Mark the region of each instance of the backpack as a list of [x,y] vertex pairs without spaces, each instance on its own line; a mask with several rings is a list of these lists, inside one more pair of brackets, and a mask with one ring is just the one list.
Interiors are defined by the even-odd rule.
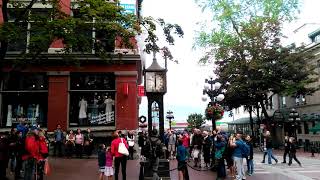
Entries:
[[250,156],[250,147],[246,142],[242,141],[241,150],[243,159],[244,158],[246,158]]
[[147,154],[146,152],[145,156],[150,159],[154,159],[161,156],[161,146],[158,144],[156,143],[161,140],[157,139],[154,141],[153,142],[150,138],[148,141],[148,144],[146,146],[146,150]]

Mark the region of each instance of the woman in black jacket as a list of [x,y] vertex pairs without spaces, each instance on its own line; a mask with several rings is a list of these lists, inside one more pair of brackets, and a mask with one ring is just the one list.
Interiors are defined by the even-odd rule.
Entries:
[[292,162],[292,158],[293,159],[299,164],[300,167],[301,165],[301,164],[299,160],[297,159],[296,154],[296,150],[297,148],[294,137],[290,137],[289,140],[288,146],[289,152],[289,164],[287,165],[291,166]]

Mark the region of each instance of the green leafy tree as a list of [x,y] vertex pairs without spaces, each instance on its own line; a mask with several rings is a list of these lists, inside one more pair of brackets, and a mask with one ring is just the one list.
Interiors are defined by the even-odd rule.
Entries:
[[[66,9],[72,11],[73,17],[61,10],[69,7],[62,2],[64,1],[56,0],[47,1],[41,0],[22,1],[14,0],[10,1],[6,0],[1,0],[2,4],[1,8],[4,22],[0,26],[0,43],[1,47],[0,54],[0,61],[4,59],[9,47],[16,42],[21,41],[21,36],[27,32],[25,23],[31,23],[31,28],[28,30],[31,35],[27,50],[21,53],[21,57],[28,57],[29,60],[41,59],[50,46],[54,41],[61,40],[64,45],[63,49],[59,52],[59,56],[68,55],[68,60],[70,56],[75,54],[72,51],[82,54],[90,54],[94,48],[94,55],[104,59],[110,59],[113,52],[115,39],[120,40],[121,46],[129,49],[134,47],[134,37],[142,33],[148,34],[145,40],[146,45],[144,50],[148,53],[163,50],[166,57],[172,60],[172,55],[167,47],[159,47],[157,44],[159,38],[155,33],[157,28],[161,28],[165,38],[169,45],[174,45],[174,34],[181,38],[184,33],[179,25],[167,23],[162,19],[155,19],[151,17],[138,17],[133,14],[126,13],[117,0],[114,3],[103,0],[75,0],[72,4],[71,9]],[[36,2],[53,8],[47,8],[48,13],[37,13],[32,7]],[[96,38],[94,40],[91,35],[92,29],[95,29]],[[9,3],[14,7],[12,8],[6,8]],[[141,0],[139,0],[139,8],[141,8]]]
[[205,121],[206,121],[202,114],[192,113],[194,114],[191,114],[189,115],[187,120],[188,124],[188,128],[200,128],[204,123],[205,125]]
[[224,103],[231,108],[235,108],[244,105],[252,112],[253,108],[260,108],[265,118],[270,119],[266,107],[269,98],[276,94],[291,96],[297,96],[303,94],[311,94],[318,88],[314,86],[309,85],[317,81],[317,76],[315,76],[314,66],[306,62],[307,59],[312,57],[311,53],[302,47],[298,48],[294,46],[287,47],[283,47],[281,43],[282,34],[281,32],[283,24],[289,22],[295,18],[295,14],[299,9],[299,0],[244,0],[240,1],[228,0],[207,1],[203,0],[198,0],[199,5],[206,11],[210,11],[212,15],[213,28],[207,31],[200,31],[196,40],[196,46],[205,47],[208,51],[200,61],[202,63],[210,63],[214,58],[216,67],[215,72],[223,86],[227,91]]

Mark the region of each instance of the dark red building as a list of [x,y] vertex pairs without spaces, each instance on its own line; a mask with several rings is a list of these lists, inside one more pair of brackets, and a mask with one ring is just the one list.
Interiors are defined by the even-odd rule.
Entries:
[[[141,60],[137,47],[132,50],[121,49],[119,41],[115,41],[114,54],[102,60],[92,53],[82,54],[78,56],[70,56],[70,59],[75,59],[78,63],[68,63],[66,55],[64,58],[55,52],[63,47],[62,41],[55,41],[48,50],[48,53],[43,54],[43,60],[34,62],[27,63],[22,67],[16,68],[11,65],[18,59],[21,61],[27,61],[30,59],[21,59],[19,51],[25,49],[28,42],[29,33],[22,42],[17,43],[10,45],[8,51],[2,71],[5,75],[1,81],[0,98],[0,124],[2,129],[9,128],[22,121],[32,124],[39,124],[43,127],[48,128],[48,131],[53,131],[58,123],[65,129],[81,127],[83,129],[90,127],[93,131],[111,131],[116,129],[127,130],[137,129],[138,125],[138,114],[140,99],[137,86],[141,84],[142,70]],[[63,0],[63,5],[71,5],[70,0]],[[65,7],[64,12],[71,14],[71,8]],[[41,10],[41,2],[33,7]],[[4,21],[0,17],[0,23]]]

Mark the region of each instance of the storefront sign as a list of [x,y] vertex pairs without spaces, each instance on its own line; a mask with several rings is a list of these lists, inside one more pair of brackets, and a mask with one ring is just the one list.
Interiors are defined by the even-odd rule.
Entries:
[[120,6],[124,8],[126,13],[129,13],[136,14],[136,0],[121,0],[120,2]]
[[95,124],[100,125],[104,124],[113,123],[114,121],[114,112],[108,112],[110,113],[102,114],[101,114],[97,116],[92,116],[90,120],[90,124]]

